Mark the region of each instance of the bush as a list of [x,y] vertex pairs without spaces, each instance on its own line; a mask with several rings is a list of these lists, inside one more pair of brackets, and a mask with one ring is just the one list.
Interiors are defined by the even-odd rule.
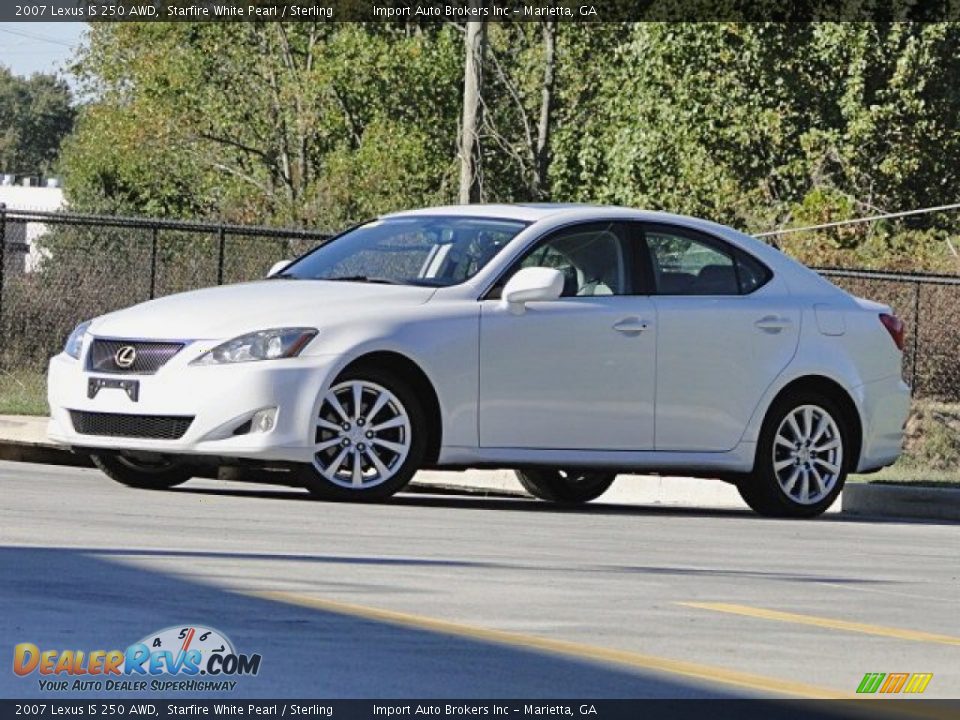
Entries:
[[915,402],[906,426],[904,454],[899,465],[913,469],[924,469],[938,471],[956,471],[960,464],[960,405],[932,402]]

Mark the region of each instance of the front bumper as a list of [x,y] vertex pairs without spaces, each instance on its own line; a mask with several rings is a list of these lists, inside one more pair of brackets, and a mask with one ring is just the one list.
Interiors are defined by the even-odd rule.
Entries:
[[[185,349],[153,375],[112,375],[87,371],[83,363],[62,353],[50,360],[48,378],[48,399],[51,412],[48,434],[51,441],[67,446],[287,462],[311,462],[313,452],[316,413],[321,395],[332,379],[337,356],[304,356],[288,359],[209,366],[191,366],[188,362],[199,354]],[[193,416],[193,421],[182,437],[177,440],[106,436],[78,433],[70,416],[70,411],[156,416],[161,415]],[[86,392],[90,377],[139,380],[139,397],[135,402],[121,389],[103,388],[91,399]],[[277,407],[275,422],[269,431],[234,434],[257,410]]]

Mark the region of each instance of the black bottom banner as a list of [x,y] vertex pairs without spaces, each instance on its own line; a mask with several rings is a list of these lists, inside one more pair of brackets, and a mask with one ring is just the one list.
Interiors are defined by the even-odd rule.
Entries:
[[75,700],[0,700],[0,718],[133,717],[164,718],[204,717],[287,718],[338,718],[342,720],[358,720],[437,717],[446,719],[571,717],[586,720],[657,720],[661,719],[700,720],[796,720],[814,718],[875,718],[960,717],[960,701],[879,699],[815,701],[735,700],[450,700],[282,700],[260,699],[230,700],[111,700],[107,701]]

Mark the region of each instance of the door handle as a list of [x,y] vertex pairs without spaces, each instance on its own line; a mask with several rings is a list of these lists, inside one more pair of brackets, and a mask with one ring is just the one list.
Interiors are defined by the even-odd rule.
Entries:
[[630,317],[619,321],[612,326],[612,329],[626,335],[638,335],[648,329],[650,325],[648,321],[635,317]]
[[792,323],[790,319],[774,315],[769,315],[761,318],[754,323],[755,327],[767,333],[777,333],[789,327]]

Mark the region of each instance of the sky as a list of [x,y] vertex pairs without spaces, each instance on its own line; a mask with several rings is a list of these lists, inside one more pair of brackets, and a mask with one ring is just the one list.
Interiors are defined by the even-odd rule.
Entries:
[[36,72],[59,72],[73,86],[73,81],[65,69],[80,43],[86,27],[86,23],[74,22],[32,22],[28,23],[2,22],[0,26],[0,65],[5,65],[16,75],[29,75]]

